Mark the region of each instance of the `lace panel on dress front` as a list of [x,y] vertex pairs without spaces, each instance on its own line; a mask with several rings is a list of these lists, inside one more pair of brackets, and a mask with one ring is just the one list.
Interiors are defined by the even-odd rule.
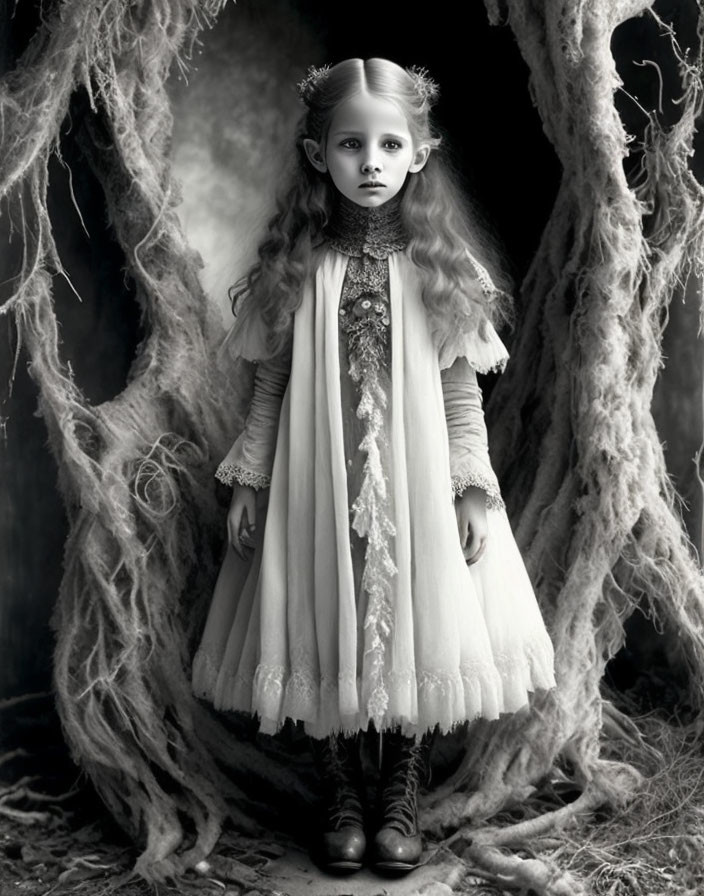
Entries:
[[394,524],[389,489],[382,459],[389,449],[385,422],[388,399],[382,378],[390,363],[390,316],[388,255],[405,247],[406,241],[401,223],[399,202],[391,202],[377,209],[365,209],[343,200],[329,226],[328,241],[332,248],[349,256],[339,307],[340,332],[346,343],[350,379],[354,382],[359,400],[356,413],[365,430],[358,448],[365,458],[359,492],[352,504],[352,527],[358,535],[366,540],[361,586],[368,598],[365,619],[366,711],[378,726],[382,724],[389,702],[385,673],[387,647],[393,623],[393,581],[397,573],[393,555]]

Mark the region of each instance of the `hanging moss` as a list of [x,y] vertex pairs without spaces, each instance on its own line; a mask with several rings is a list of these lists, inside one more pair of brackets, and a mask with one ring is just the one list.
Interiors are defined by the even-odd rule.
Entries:
[[[610,48],[613,31],[626,18],[643,13],[653,15],[648,2],[607,2],[531,5],[508,2],[508,21],[531,72],[530,91],[564,170],[560,189],[540,246],[521,291],[523,312],[510,366],[493,391],[488,412],[499,475],[505,480],[514,524],[555,641],[558,690],[537,701],[529,716],[477,727],[463,764],[449,787],[475,783],[473,794],[443,792],[425,820],[437,829],[492,815],[508,803],[526,798],[529,784],[549,775],[558,756],[568,763],[573,784],[582,794],[575,803],[516,830],[474,837],[475,843],[517,845],[598,806],[620,806],[643,782],[634,765],[603,759],[604,711],[615,712],[601,697],[600,686],[605,665],[624,643],[623,623],[644,598],[654,616],[674,629],[690,668],[691,703],[701,710],[704,693],[704,581],[682,521],[651,412],[653,389],[661,362],[662,333],[672,295],[690,275],[701,282],[704,194],[689,168],[695,125],[702,103],[701,56],[684,57],[671,32],[661,28],[681,76],[680,119],[668,127],[661,125],[656,111],[649,115],[640,178],[629,184],[622,165],[630,143],[613,101],[620,83]],[[532,885],[530,864],[505,860],[508,877],[547,893],[563,892],[555,881]],[[494,856],[495,873],[503,861]]]
[[[38,31],[16,70],[4,81],[0,102],[3,165],[0,191],[27,250],[12,295],[2,312],[14,315],[20,340],[29,353],[71,528],[66,547],[63,580],[54,615],[57,643],[54,661],[57,702],[68,744],[116,819],[143,845],[139,871],[158,878],[195,862],[213,848],[225,815],[234,813],[243,827],[252,828],[238,790],[219,770],[198,731],[202,711],[191,696],[187,673],[188,648],[181,602],[187,576],[194,593],[206,593],[214,565],[209,539],[214,514],[209,465],[211,445],[222,445],[225,433],[216,408],[223,406],[208,360],[217,325],[197,280],[199,258],[186,246],[174,209],[178,197],[169,173],[170,106],[163,85],[173,62],[188,52],[199,30],[212,22],[222,3],[164,2],[87,4],[69,1]],[[134,282],[146,334],[131,369],[129,385],[115,399],[93,407],[73,382],[71,370],[62,364],[51,287],[52,276],[62,271],[47,211],[47,170],[72,93],[81,86],[88,92],[92,111],[78,137],[102,185],[110,218]],[[183,836],[182,818],[198,833],[189,852],[174,856]]]

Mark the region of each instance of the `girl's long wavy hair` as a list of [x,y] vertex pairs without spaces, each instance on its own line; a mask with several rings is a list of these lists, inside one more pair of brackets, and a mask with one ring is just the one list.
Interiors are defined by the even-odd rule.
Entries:
[[[267,234],[258,250],[258,260],[247,276],[229,289],[233,312],[259,313],[267,329],[270,350],[273,355],[284,348],[291,334],[293,314],[301,302],[303,283],[313,264],[335,201],[336,190],[328,174],[319,174],[307,159],[303,140],[309,136],[324,147],[332,117],[339,105],[362,91],[394,103],[405,115],[415,146],[425,143],[431,147],[431,155],[421,172],[409,174],[401,196],[401,216],[409,240],[408,253],[422,275],[422,293],[432,332],[438,341],[483,329],[485,320],[498,324],[510,317],[509,282],[498,261],[498,253],[468,201],[463,197],[452,169],[441,150],[441,141],[430,121],[428,97],[418,90],[414,75],[391,61],[377,57],[369,60],[349,59],[336,64],[306,92],[307,111],[299,124],[295,145],[296,157],[289,187],[279,196],[276,213],[269,223]],[[482,288],[470,255],[488,270],[497,290],[489,296]]]

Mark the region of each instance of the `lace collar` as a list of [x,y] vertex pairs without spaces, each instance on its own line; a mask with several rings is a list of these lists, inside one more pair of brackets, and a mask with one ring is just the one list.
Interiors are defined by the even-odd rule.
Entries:
[[377,259],[384,259],[394,252],[403,250],[409,242],[402,224],[400,210],[400,197],[395,197],[381,206],[374,208],[364,208],[340,195],[325,231],[326,241],[330,247],[344,254],[357,257],[367,255]]

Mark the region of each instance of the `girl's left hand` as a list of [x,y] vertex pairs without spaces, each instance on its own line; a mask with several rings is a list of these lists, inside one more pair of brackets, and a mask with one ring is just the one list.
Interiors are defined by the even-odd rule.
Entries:
[[486,496],[483,490],[474,486],[469,486],[462,494],[455,499],[455,509],[460,541],[466,561],[470,565],[477,562],[485,551],[488,532],[486,510]]

